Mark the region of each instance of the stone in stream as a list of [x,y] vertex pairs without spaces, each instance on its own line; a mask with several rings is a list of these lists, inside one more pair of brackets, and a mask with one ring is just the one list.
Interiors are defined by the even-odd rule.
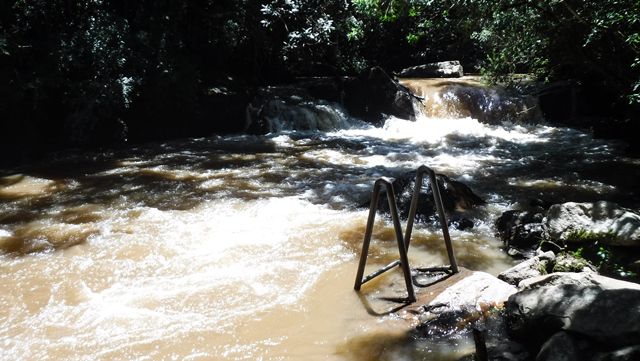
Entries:
[[442,337],[463,331],[469,331],[474,322],[487,317],[496,309],[500,308],[510,295],[517,291],[515,287],[506,283],[487,273],[472,271],[462,268],[459,273],[450,276],[439,282],[427,287],[415,287],[417,301],[405,309],[400,315],[406,318],[411,319],[419,323],[415,330],[415,337]]
[[[486,203],[478,196],[466,185],[441,174],[436,175],[437,180],[440,191],[444,209],[450,224],[458,229],[464,229],[473,227],[473,222],[465,217],[465,211]],[[411,201],[415,187],[416,176],[416,172],[412,171],[395,178],[393,182],[393,187],[396,198],[400,218],[407,220],[410,211]],[[423,183],[418,200],[418,206],[416,214],[416,220],[420,222],[426,222],[435,220],[437,212],[433,194],[428,177],[424,177]],[[377,208],[385,212],[389,212],[389,208],[386,196],[381,195]]]
[[510,210],[503,213],[496,221],[496,227],[498,235],[504,243],[507,248],[508,253],[513,256],[521,256],[525,258],[529,258],[533,256],[543,240],[547,239],[547,233],[546,226],[543,222],[544,218],[544,209],[538,208],[530,210]]
[[413,103],[419,99],[408,89],[392,78],[381,67],[372,67],[366,76],[356,79],[352,79],[344,85],[344,105],[350,114],[363,119],[374,124],[381,124],[389,116],[394,116],[402,119],[415,120],[416,115],[414,109]]

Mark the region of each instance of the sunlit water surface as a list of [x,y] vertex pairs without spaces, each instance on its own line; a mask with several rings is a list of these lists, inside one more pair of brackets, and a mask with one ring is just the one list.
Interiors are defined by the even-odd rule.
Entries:
[[[445,119],[423,117],[414,123],[392,118],[381,129],[354,123],[351,128],[328,133],[291,131],[265,136],[214,137],[157,144],[105,154],[66,157],[0,178],[0,359],[7,360],[343,360],[408,359],[453,360],[470,351],[469,341],[453,339],[443,343],[414,343],[409,347],[401,332],[411,325],[392,316],[376,317],[367,314],[362,299],[352,290],[365,225],[370,188],[377,177],[398,175],[424,164],[465,183],[489,203],[471,212],[477,223],[471,231],[451,231],[460,265],[496,274],[512,265],[495,236],[492,222],[503,211],[530,198],[541,197],[551,201],[610,199],[631,206],[638,203],[632,191],[637,182],[640,161],[622,156],[621,145],[592,139],[589,135],[574,130],[541,126],[486,126],[471,118]],[[418,226],[410,253],[412,264],[421,266],[445,264],[446,252],[436,229]],[[378,218],[370,260],[371,268],[396,258],[391,224],[382,217]],[[370,298],[376,293],[375,285],[366,289]]]

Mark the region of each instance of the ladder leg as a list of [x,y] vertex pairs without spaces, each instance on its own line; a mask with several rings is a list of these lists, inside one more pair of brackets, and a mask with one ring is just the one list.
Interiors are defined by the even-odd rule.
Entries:
[[362,281],[366,264],[372,233],[379,196],[380,187],[378,182],[374,183],[374,187],[371,199],[370,209],[367,222],[363,244],[362,250],[355,282],[354,289],[359,290],[361,289]]
[[413,303],[416,299],[412,281],[407,253],[407,247],[403,239],[402,231],[397,208],[394,191],[391,184],[386,184],[388,200],[397,240],[398,248],[400,255],[400,265],[402,269],[408,294],[408,301]]
[[429,169],[429,178],[435,201],[440,223],[441,224],[442,232],[446,247],[451,268],[453,273],[458,273],[458,268],[456,259],[448,229],[448,227],[441,196],[435,173],[433,170]]

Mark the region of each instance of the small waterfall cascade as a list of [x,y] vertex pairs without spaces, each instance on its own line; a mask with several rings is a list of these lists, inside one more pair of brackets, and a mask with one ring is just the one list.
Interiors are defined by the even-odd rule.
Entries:
[[423,98],[422,104],[417,104],[417,112],[429,117],[438,118],[463,118],[470,117],[478,120],[483,123],[494,124],[499,124],[505,121],[516,123],[537,123],[541,121],[542,117],[537,98],[533,96],[514,94],[499,86],[487,86],[482,84],[478,76],[466,76],[461,78],[433,79],[404,79],[400,82],[417,95]]
[[260,89],[259,94],[249,106],[247,113],[247,121],[250,132],[267,133],[275,133],[288,130],[309,131],[332,131],[349,128],[355,124],[356,120],[350,117],[340,104],[322,99],[310,97],[305,89],[293,86],[271,86]]

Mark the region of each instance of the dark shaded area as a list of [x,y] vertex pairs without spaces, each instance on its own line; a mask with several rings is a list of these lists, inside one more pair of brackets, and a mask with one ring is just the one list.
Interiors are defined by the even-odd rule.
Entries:
[[[291,82],[297,77],[372,77],[369,70],[377,66],[390,72],[409,66],[457,58],[468,72],[480,71],[497,81],[515,72],[531,72],[539,79],[569,86],[551,86],[536,90],[543,98],[543,107],[550,119],[593,129],[597,135],[635,140],[629,135],[638,128],[640,36],[637,27],[638,4],[634,1],[538,2],[507,0],[499,5],[485,0],[466,1],[412,2],[394,1],[240,0],[176,2],[140,1],[82,2],[32,0],[1,2],[0,12],[0,164],[26,162],[60,149],[116,147],[126,142],[140,142],[246,131],[247,121],[246,106],[254,97],[258,86]],[[381,113],[412,117],[409,98],[382,90],[370,93],[378,82],[353,83],[351,87],[369,101],[346,99],[340,93],[331,96],[351,103],[354,115],[378,117]],[[376,96],[384,94],[386,108]]]

